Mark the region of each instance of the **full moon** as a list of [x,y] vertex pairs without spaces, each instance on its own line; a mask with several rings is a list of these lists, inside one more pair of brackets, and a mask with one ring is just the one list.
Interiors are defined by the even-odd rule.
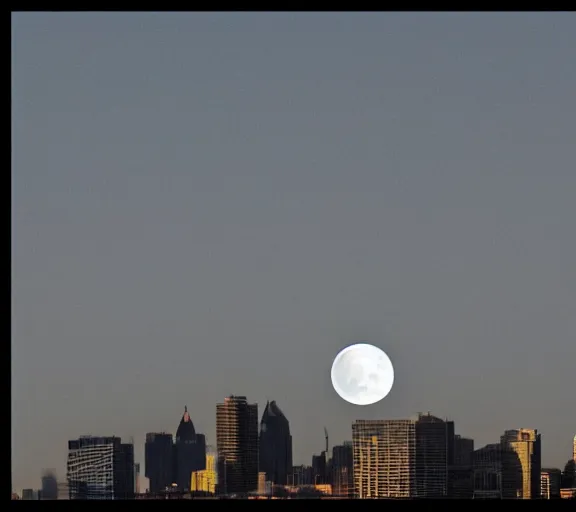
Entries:
[[358,343],[346,347],[337,354],[333,362],[331,370],[331,380],[335,391],[340,397],[350,403],[357,405],[369,405],[380,401],[388,395],[393,385],[394,379],[394,371],[392,363],[386,353],[376,346],[364,343]]

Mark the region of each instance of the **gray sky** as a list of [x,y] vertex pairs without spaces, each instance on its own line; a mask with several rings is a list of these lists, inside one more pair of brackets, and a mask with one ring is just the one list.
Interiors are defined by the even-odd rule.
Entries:
[[[506,428],[533,427],[543,432],[543,463],[559,467],[569,458],[576,425],[574,386],[576,314],[576,126],[576,38],[574,13],[462,14],[423,13],[269,14],[105,14],[14,14],[12,36],[13,119],[12,350],[13,488],[38,486],[41,468],[52,467],[64,478],[68,439],[83,434],[134,436],[141,463],[146,431],[175,431],[186,403],[197,428],[215,442],[215,404],[228,394],[243,394],[263,407],[267,398],[276,399],[292,424],[295,463],[306,463],[324,446],[323,425],[327,425],[332,445],[351,438],[351,422],[358,418],[398,418],[429,410],[454,419],[459,433],[475,438],[477,446],[496,441]],[[328,374],[333,356],[351,340],[368,340],[382,347],[395,363],[396,383],[388,399],[364,409],[341,401],[331,387]]]

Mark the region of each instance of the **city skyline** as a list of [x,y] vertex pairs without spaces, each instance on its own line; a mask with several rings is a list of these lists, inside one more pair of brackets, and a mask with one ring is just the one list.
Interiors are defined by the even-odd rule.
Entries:
[[[350,425],[357,419],[407,418],[422,410],[455,420],[460,432],[483,445],[497,440],[505,428],[537,428],[542,434],[544,464],[556,467],[570,452],[576,416],[573,406],[575,343],[576,277],[574,116],[576,13],[12,13],[12,236],[11,240],[12,338],[12,472],[15,489],[36,486],[42,468],[54,467],[62,479],[67,441],[90,433],[136,439],[136,459],[142,463],[145,432],[175,429],[187,403],[195,428],[216,444],[214,404],[235,392],[262,406],[275,399],[289,419],[296,464],[323,450],[325,425],[334,441],[350,439]],[[396,371],[393,389],[383,402],[363,409],[343,402],[331,388],[329,367],[338,351],[353,341],[370,341],[388,353]]]
[[[329,444],[328,437],[328,430],[324,429],[324,444],[312,453],[308,454],[308,460],[296,461],[293,466],[289,464],[293,468],[301,466],[313,468],[316,459],[325,457],[325,448],[328,448],[328,457],[332,458],[333,450],[342,448],[356,443],[356,439],[360,439],[354,432],[357,427],[367,429],[362,425],[368,425],[368,431],[372,424],[378,429],[386,425],[399,426],[401,430],[406,430],[404,436],[408,435],[410,426],[415,434],[418,435],[418,424],[424,421],[424,425],[419,428],[430,428],[425,424],[431,422],[433,425],[439,422],[447,426],[456,443],[472,443],[471,448],[467,448],[468,451],[478,453],[485,450],[489,450],[503,442],[507,444],[514,442],[516,437],[521,435],[522,432],[532,432],[537,433],[539,444],[541,438],[541,434],[538,429],[524,428],[504,428],[497,437],[500,441],[493,439],[484,445],[478,443],[459,428],[451,418],[438,418],[429,411],[425,413],[419,412],[412,415],[408,418],[384,418],[368,420],[362,419],[356,419],[350,426],[350,439],[334,440]],[[143,465],[144,469],[139,478],[145,477],[147,480],[138,480],[138,486],[143,490],[149,488],[151,492],[158,492],[158,489],[169,487],[174,483],[179,482],[179,486],[190,480],[187,476],[182,481],[181,464],[175,462],[178,460],[178,442],[180,439],[183,423],[187,429],[192,431],[192,436],[201,436],[203,446],[202,450],[206,455],[211,454],[212,457],[216,457],[213,462],[217,467],[217,453],[221,452],[218,448],[217,439],[212,446],[204,434],[199,433],[195,428],[187,406],[184,406],[184,412],[176,429],[172,429],[156,432],[150,431],[146,433],[146,442],[144,446],[149,442],[153,442],[155,438],[167,437],[169,445],[168,456],[170,461],[168,465],[175,469],[173,470],[167,468],[168,472],[162,483],[158,485],[153,485],[153,481],[149,479],[150,464],[148,462],[148,451],[141,463],[133,454],[137,452],[137,444],[132,436],[129,444],[133,446],[132,459],[138,470],[138,472]],[[277,415],[279,413],[289,424],[289,419],[286,418],[274,400],[268,401],[262,411],[258,410],[258,405],[250,401],[247,397],[235,395],[232,395],[223,399],[222,403],[216,404],[216,416],[222,418],[227,417],[230,413],[224,413],[222,408],[231,400],[238,400],[254,407],[257,414],[258,436],[259,438],[257,451],[262,450],[262,435],[267,431],[261,427],[269,421],[269,410],[271,403]],[[82,434],[78,439],[87,438],[103,439],[101,438],[115,439],[119,442],[123,437],[115,434],[105,435]],[[566,460],[559,464],[549,464],[541,463],[542,472],[548,471],[548,468],[553,468],[561,471],[565,468]],[[445,445],[446,460],[452,459],[452,465],[457,465],[463,463],[454,452],[450,456],[450,451]],[[191,467],[185,469],[185,474],[197,472],[205,467],[201,465],[195,469]],[[49,474],[53,477],[57,477],[57,473],[53,469],[47,470],[41,470],[43,475]],[[402,495],[411,484],[409,480],[405,482],[404,490],[395,497],[408,497],[408,495]],[[538,453],[539,461],[546,450],[539,448]],[[395,442],[402,444],[402,434]],[[444,483],[446,492],[448,492],[448,479]],[[198,459],[195,457],[186,457],[193,462]],[[259,472],[263,469],[261,461],[258,465]],[[34,490],[36,486],[30,486],[24,489]],[[576,434],[573,437],[573,443],[576,447]],[[230,420],[226,418],[224,425],[228,424]],[[286,464],[292,459],[284,459]],[[66,481],[61,476],[59,482]],[[292,436],[290,436],[291,448],[292,450]],[[221,447],[227,444],[225,440],[221,445]],[[190,434],[188,434],[187,439],[191,439]],[[72,442],[76,443],[78,441],[68,441]],[[572,453],[573,458],[576,453]],[[144,481],[148,481],[147,486]],[[453,449],[457,450],[456,445]],[[288,426],[288,435],[290,431]],[[537,474],[540,475],[540,469]],[[121,446],[128,446],[124,444]]]

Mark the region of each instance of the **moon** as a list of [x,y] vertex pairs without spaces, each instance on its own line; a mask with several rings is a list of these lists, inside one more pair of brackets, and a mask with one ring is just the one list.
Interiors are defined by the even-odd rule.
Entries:
[[391,391],[394,381],[394,370],[391,360],[384,351],[373,345],[365,343],[357,343],[346,347],[337,354],[333,362],[331,370],[331,379],[334,390],[343,400],[356,405],[370,405],[378,402],[385,398]]

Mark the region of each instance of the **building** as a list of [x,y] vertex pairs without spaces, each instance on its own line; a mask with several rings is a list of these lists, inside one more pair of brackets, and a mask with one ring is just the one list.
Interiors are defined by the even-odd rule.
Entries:
[[560,469],[552,468],[543,468],[541,472],[541,499],[553,499],[560,498],[560,493],[562,477],[562,473]]
[[43,475],[41,479],[42,484],[41,495],[42,500],[58,500],[58,483],[54,471],[46,471]]
[[258,487],[258,409],[257,404],[249,404],[245,396],[230,396],[224,399],[224,403],[217,404],[216,411],[216,428],[218,463],[218,482],[219,492],[225,494],[242,494],[256,491]]
[[453,423],[444,421],[429,414],[419,414],[416,419],[394,420],[357,420],[353,425],[353,466],[355,497],[360,498],[427,498],[446,497],[448,490],[449,437],[453,431]]
[[310,466],[301,465],[299,466],[293,466],[291,473],[288,477],[288,485],[294,487],[313,485],[314,480],[313,475],[313,468]]
[[150,433],[146,434],[145,450],[145,476],[149,481],[149,491],[152,493],[162,492],[174,482],[175,471],[173,442],[173,438],[172,434],[161,432],[163,433]]
[[190,491],[192,473],[204,470],[206,462],[206,449],[205,436],[196,432],[186,406],[185,406],[183,415],[179,424],[176,435],[174,446],[174,454],[175,470],[174,483],[176,483],[179,490],[185,491]]
[[267,402],[260,423],[259,446],[259,471],[266,473],[265,481],[270,481],[276,485],[286,485],[288,482],[288,476],[292,467],[292,437],[290,433],[289,421],[278,406],[275,401]]
[[67,467],[67,477],[69,488],[70,499],[88,500],[94,499],[103,500],[134,499],[134,453],[132,444],[123,444],[118,437],[103,437],[83,436],[78,439],[69,441],[69,449]]
[[510,471],[510,482],[515,492],[515,497],[521,499],[536,499],[540,497],[541,481],[541,440],[537,430],[530,429],[507,430],[501,438],[501,443],[504,450],[511,452],[507,460],[510,464],[506,469]]
[[315,485],[322,485],[327,484],[327,455],[324,451],[319,455],[313,455],[312,458],[312,482]]
[[35,489],[23,489],[22,492],[22,500],[37,500],[37,493],[33,490]]
[[190,486],[192,492],[212,494],[215,495],[217,492],[217,454],[211,449],[209,449],[206,454],[205,470],[196,471],[192,473],[191,482]]
[[474,440],[466,438],[459,435],[455,435],[447,440],[452,443],[452,448],[449,452],[450,456],[448,464],[448,497],[460,499],[469,499],[473,497],[473,464]]
[[140,463],[135,463],[134,468],[134,486],[135,492],[136,494],[140,494]]
[[575,463],[576,463],[576,434],[573,439],[573,454],[572,458]]
[[473,452],[473,499],[499,499],[503,498],[503,453],[501,444],[490,444]]
[[65,482],[59,482],[58,485],[58,495],[57,499],[60,500],[69,500],[70,498],[69,486],[67,481]]
[[332,487],[332,495],[337,497],[354,498],[353,461],[353,442],[346,441],[341,445],[334,446],[332,450],[332,457],[330,467],[330,479]]

